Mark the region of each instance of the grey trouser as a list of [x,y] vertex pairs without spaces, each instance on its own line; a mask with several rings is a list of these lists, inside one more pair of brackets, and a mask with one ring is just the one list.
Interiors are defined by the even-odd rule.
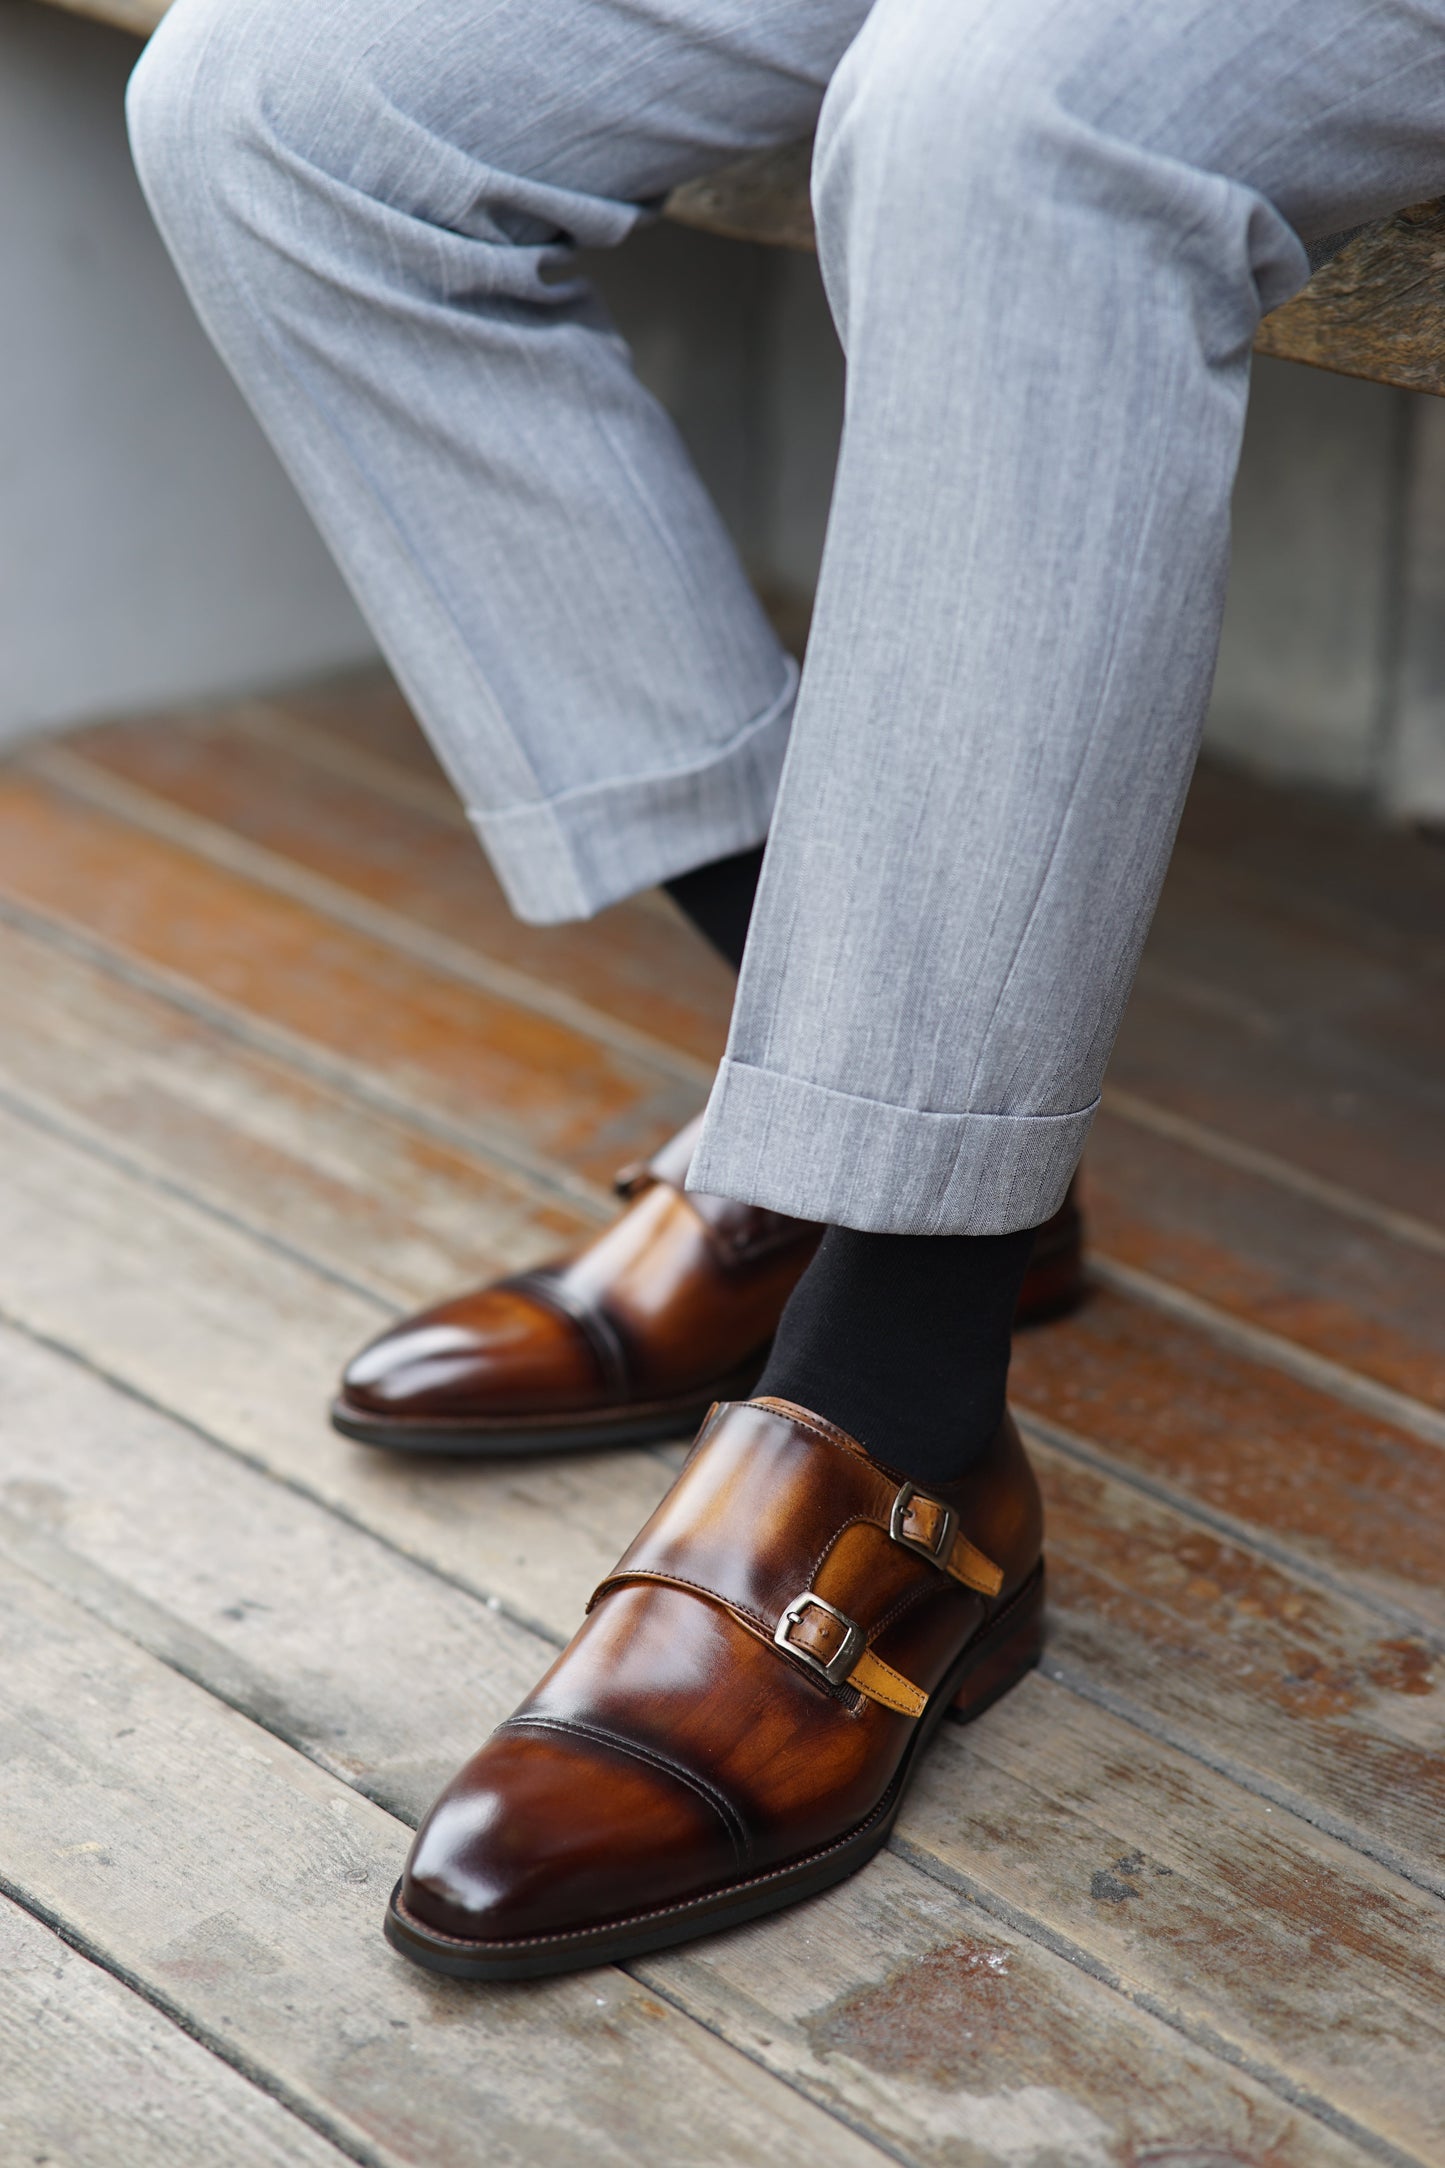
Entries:
[[[1227,563],[1228,517],[1257,318],[1304,283],[1307,242],[1445,189],[1445,0],[523,0],[178,0],[135,75],[130,118],[143,185],[200,313],[319,521],[522,916],[560,920],[771,835],[730,1037],[692,1173],[694,1185],[825,1221],[894,1232],[993,1232],[1037,1222],[1056,1207],[1081,1149],[1176,828],[1211,678]],[[572,264],[572,246],[618,243],[673,184],[818,123],[814,194],[826,287],[848,357],[847,417],[811,648],[799,689],[682,448]]]

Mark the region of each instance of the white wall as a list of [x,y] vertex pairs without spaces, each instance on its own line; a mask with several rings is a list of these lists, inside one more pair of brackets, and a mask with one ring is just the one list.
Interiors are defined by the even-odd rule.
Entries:
[[1371,795],[1379,791],[1387,739],[1394,728],[1404,478],[1417,402],[1409,394],[1274,360],[1255,364],[1250,412],[1234,505],[1234,552],[1221,655],[1206,740],[1211,747],[1259,771]]
[[193,319],[152,228],[130,168],[122,119],[123,87],[140,45],[120,32],[23,0],[0,4],[0,682],[0,739],[32,727],[279,683],[354,662],[372,652],[370,640],[305,513]]
[[1386,811],[1445,833],[1445,399],[1423,398],[1413,402],[1400,541],[1397,658],[1391,681],[1393,723],[1385,747],[1384,802]]

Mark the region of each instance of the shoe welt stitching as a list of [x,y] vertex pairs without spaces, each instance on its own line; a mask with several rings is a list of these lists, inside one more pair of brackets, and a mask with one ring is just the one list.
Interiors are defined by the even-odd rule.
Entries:
[[[719,1895],[734,1894],[784,1878],[858,1840],[887,1811],[900,1785],[901,1768],[871,1812],[855,1827],[822,1846],[752,1876],[732,1889],[704,1891],[700,1895],[595,1924],[592,1928],[558,1930],[529,1936],[491,1940],[453,1935],[417,1919],[415,1924],[434,1940],[460,1949],[505,1951],[542,1945],[598,1939],[624,1928],[689,1912]],[[1042,1559],[991,1620],[983,1622],[965,1645],[965,1651],[987,1631],[993,1631],[1021,1602],[1039,1576]],[[393,1900],[403,1918],[415,1919],[400,1901],[400,1884]]]
[[[876,1805],[860,1823],[830,1842],[730,1885],[718,1886],[690,1897],[580,1929],[565,1929],[515,1938],[484,1939],[454,1935],[416,1919],[428,1936],[461,1949],[502,1950],[601,1937],[632,1925],[646,1923],[693,1910],[719,1896],[733,1896],[785,1878],[857,1841],[889,1810],[900,1781],[896,1775]],[[397,1910],[410,1920],[415,1918],[396,1897]]]

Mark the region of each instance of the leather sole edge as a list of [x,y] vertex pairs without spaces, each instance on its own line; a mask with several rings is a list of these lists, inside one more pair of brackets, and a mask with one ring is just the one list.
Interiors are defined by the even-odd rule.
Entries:
[[375,1448],[414,1455],[470,1459],[515,1458],[541,1454],[576,1452],[688,1439],[695,1432],[715,1400],[738,1397],[735,1380],[704,1398],[681,1406],[618,1412],[604,1420],[526,1424],[499,1421],[494,1427],[463,1420],[451,1425],[438,1420],[405,1424],[357,1411],[338,1398],[327,1410],[332,1427],[352,1441]]

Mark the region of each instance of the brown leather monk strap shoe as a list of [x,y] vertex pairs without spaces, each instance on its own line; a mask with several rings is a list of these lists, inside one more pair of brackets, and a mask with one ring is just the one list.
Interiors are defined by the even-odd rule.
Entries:
[[[810,1223],[682,1189],[700,1126],[700,1116],[648,1163],[618,1178],[630,1208],[602,1235],[571,1258],[499,1281],[426,1309],[384,1332],[351,1362],[331,1411],[335,1427],[356,1440],[395,1449],[463,1455],[522,1453],[639,1442],[688,1434],[714,1401],[748,1394],[761,1374],[782,1308],[816,1248],[820,1230]],[[1082,1286],[1080,1217],[1072,1195],[1041,1231],[1019,1301],[1019,1324],[1066,1312],[1078,1301]]]
[[714,1409],[674,1487],[592,1599],[583,1626],[534,1691],[447,1788],[422,1825],[386,1917],[389,1940],[417,1963],[464,1978],[516,1979],[627,1958],[774,1911],[851,1874],[884,1844],[916,1760],[945,1712],[972,1718],[1021,1677],[1040,1653],[1042,1607],[1041,1508],[1037,1485],[1011,1418],[960,1482],[926,1493],[875,1461],[845,1433],[787,1401],[766,1399]]

